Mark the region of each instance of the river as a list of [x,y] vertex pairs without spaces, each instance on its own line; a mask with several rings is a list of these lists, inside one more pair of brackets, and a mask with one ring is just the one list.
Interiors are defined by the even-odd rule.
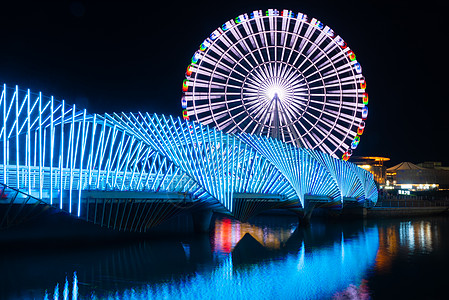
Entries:
[[111,244],[69,248],[51,247],[29,247],[10,250],[0,249],[0,299],[238,299],[445,299],[449,282],[449,217],[444,216],[408,219],[326,221],[315,219],[308,228],[299,227],[295,216],[258,216],[246,223],[242,223],[221,215],[213,221],[214,226],[209,235],[186,235]]

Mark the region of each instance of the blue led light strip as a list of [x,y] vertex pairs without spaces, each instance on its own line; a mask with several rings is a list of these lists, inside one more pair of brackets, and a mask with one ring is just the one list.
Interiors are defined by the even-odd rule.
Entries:
[[[353,199],[362,203],[367,200],[377,202],[377,189],[372,176],[369,172],[319,151],[295,147],[275,139],[249,134],[227,134],[214,128],[170,116],[151,115],[147,113],[91,114],[50,97],[21,90],[17,86],[11,90],[3,84],[0,101],[1,122],[0,127],[0,183],[10,186],[79,217],[90,220],[93,207],[83,195],[87,191],[103,191],[153,193],[157,195],[164,193],[182,193],[209,207],[238,216],[248,216],[256,207],[259,198],[260,206],[268,204],[261,198],[268,197],[287,203],[298,203],[304,207],[306,199],[316,196],[331,202],[342,202],[346,199]],[[137,204],[150,210],[150,205]],[[124,220],[122,226],[129,225]]]

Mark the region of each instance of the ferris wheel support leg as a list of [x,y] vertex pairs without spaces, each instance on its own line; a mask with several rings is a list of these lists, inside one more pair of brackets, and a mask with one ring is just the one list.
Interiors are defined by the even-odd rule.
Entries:
[[193,224],[193,228],[195,233],[205,233],[209,232],[212,217],[213,213],[211,209],[203,209],[201,210],[194,211],[191,213]]

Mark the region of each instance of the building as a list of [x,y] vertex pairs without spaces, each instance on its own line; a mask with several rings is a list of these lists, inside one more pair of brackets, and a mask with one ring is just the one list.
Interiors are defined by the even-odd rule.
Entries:
[[383,157],[370,156],[368,157],[351,157],[351,162],[368,171],[373,174],[375,182],[379,185],[384,185],[386,182],[386,167],[384,166],[384,162],[389,161],[389,158]]
[[415,190],[413,191],[436,189],[449,189],[449,167],[443,167],[441,162],[426,162],[418,164],[414,164],[410,162],[403,162],[386,170],[386,177],[385,188],[390,189]]

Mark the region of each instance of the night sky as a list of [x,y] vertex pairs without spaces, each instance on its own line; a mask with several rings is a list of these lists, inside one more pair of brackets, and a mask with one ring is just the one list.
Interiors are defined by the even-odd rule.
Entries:
[[442,161],[444,165],[449,165],[448,133],[449,129],[447,83],[448,60],[447,55],[447,15],[449,6],[446,1],[208,1],[159,1],[132,2],[128,1],[97,1],[93,3],[85,1],[56,1],[52,3],[10,1],[0,6],[0,83],[41,92],[78,105],[92,113],[144,111],[176,115],[181,115],[180,96],[185,70],[198,46],[213,30],[242,13],[249,13],[256,9],[283,8],[307,14],[318,19],[342,37],[354,51],[366,77],[369,96],[369,114],[364,134],[354,155],[385,156],[391,158],[388,167],[405,160],[417,163],[425,161]]

